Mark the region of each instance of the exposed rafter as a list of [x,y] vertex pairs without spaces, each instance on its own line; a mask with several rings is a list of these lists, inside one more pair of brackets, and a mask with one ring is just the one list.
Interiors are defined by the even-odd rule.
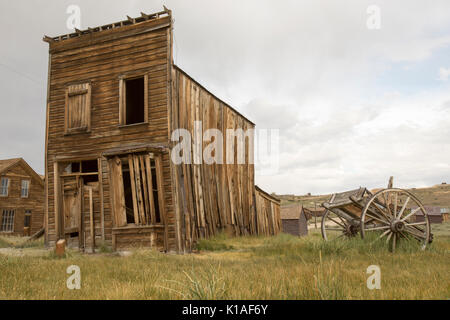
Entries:
[[80,30],[76,28],[74,33],[67,34],[59,36],[54,37],[44,36],[43,41],[50,43],[54,42],[58,42],[69,39],[82,36],[83,35],[98,32],[115,28],[118,28],[135,24],[150,20],[154,20],[165,17],[171,16],[171,11],[164,6],[164,11],[159,12],[151,14],[147,14],[142,12],[140,17],[133,18],[127,15],[127,20],[124,20],[106,25],[93,28],[88,27],[86,30]]

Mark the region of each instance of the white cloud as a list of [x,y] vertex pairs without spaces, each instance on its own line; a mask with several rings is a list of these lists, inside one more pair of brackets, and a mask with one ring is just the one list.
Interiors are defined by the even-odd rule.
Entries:
[[439,78],[437,78],[441,81],[447,81],[450,75],[450,68],[445,68],[441,67],[439,70]]
[[[372,188],[386,185],[388,177],[394,174],[396,185],[404,187],[431,185],[450,180],[450,164],[446,159],[450,158],[450,128],[447,123],[450,116],[450,88],[445,88],[441,91],[423,92],[410,96],[398,95],[386,95],[373,102],[369,109],[365,106],[330,115],[319,124],[303,123],[298,128],[296,136],[292,139],[288,135],[282,137],[289,140],[287,149],[282,149],[279,174],[269,177],[257,177],[257,182],[270,190],[270,186],[277,186],[276,192],[302,194],[311,193],[324,193],[366,186]],[[320,108],[313,115],[320,117]]]

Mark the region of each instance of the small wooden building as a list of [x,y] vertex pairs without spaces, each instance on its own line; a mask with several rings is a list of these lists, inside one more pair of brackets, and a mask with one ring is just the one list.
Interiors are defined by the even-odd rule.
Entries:
[[290,206],[286,206],[281,208],[281,212],[282,230],[285,233],[291,234],[297,236],[304,236],[308,234],[308,230],[307,223],[308,219],[303,206],[299,205],[292,205]]
[[28,236],[37,232],[43,227],[44,221],[44,180],[21,158],[0,160],[0,234],[20,236]]
[[[443,215],[441,211],[441,207],[435,206],[424,206],[424,208],[427,212],[430,223],[435,224],[439,224],[443,222]],[[419,212],[415,214],[415,221],[418,222],[423,222],[425,217],[421,214],[420,210]],[[412,210],[416,209],[417,208],[413,207]]]
[[[265,212],[276,210],[277,201],[257,201],[260,193],[255,190],[253,156],[254,124],[229,105],[217,97],[173,63],[172,55],[173,39],[172,33],[173,23],[171,11],[167,10],[153,14],[143,14],[139,17],[56,37],[43,37],[49,45],[49,61],[46,140],[46,241],[52,246],[58,239],[66,239],[70,246],[94,249],[103,243],[117,249],[139,246],[147,246],[166,251],[190,252],[198,238],[208,237],[224,232],[234,235],[259,234],[277,234],[280,222],[275,219],[261,219]],[[231,154],[231,159],[243,157],[243,162],[206,163],[183,152],[182,158],[190,160],[179,164],[173,161],[179,154],[176,129],[182,129],[193,137],[202,136],[208,128],[223,132],[240,129],[249,134],[240,153],[224,144],[212,153],[226,155]],[[203,150],[208,144],[204,141],[193,146]],[[195,126],[201,121],[202,127]]]

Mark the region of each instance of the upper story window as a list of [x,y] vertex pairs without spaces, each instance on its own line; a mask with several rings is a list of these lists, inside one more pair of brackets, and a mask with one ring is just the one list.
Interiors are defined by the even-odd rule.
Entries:
[[9,180],[8,178],[4,177],[2,177],[0,183],[0,196],[8,196]]
[[28,180],[22,180],[21,183],[21,197],[24,198],[28,198],[29,194],[30,181]]
[[121,77],[119,86],[120,90],[119,105],[119,119],[120,125],[130,125],[148,122],[148,74],[139,74],[141,75],[125,76]]
[[91,83],[83,83],[81,84],[76,84],[68,85],[66,89],[65,110],[65,133],[67,134],[85,132],[89,132],[91,127]]

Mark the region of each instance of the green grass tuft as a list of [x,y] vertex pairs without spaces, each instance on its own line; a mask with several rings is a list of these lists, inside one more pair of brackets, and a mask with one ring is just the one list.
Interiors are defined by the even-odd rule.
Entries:
[[9,248],[13,247],[13,244],[8,241],[4,238],[0,237],[0,248]]
[[37,239],[39,240],[25,241],[18,244],[14,245],[14,248],[22,249],[25,248],[45,248],[44,239]]
[[166,280],[167,286],[160,286],[160,288],[167,290],[179,295],[180,298],[192,300],[220,300],[227,299],[227,295],[228,291],[226,283],[221,275],[221,271],[220,264],[216,265],[210,265],[200,268],[194,268],[193,265],[190,272],[183,271],[184,279],[180,281],[170,280]]
[[197,250],[202,251],[223,251],[232,250],[235,248],[231,245],[226,243],[229,239],[225,233],[222,233],[214,237],[207,239],[202,239],[198,240],[196,247]]
[[113,251],[111,247],[112,246],[109,246],[103,242],[102,242],[99,248],[99,252],[102,253],[112,253]]

